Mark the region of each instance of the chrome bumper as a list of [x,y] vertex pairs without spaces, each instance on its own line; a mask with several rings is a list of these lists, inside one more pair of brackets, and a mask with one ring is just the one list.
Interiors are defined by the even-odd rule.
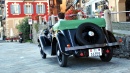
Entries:
[[87,49],[92,48],[101,47],[112,46],[116,46],[122,44],[118,42],[114,42],[112,43],[108,43],[100,44],[88,45],[81,46],[69,47],[65,47],[65,51],[76,50],[83,49]]

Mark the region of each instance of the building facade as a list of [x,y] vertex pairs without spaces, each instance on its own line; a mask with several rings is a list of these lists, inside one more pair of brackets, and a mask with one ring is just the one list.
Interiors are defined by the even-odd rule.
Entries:
[[0,40],[3,40],[4,33],[4,29],[5,19],[5,1],[4,0],[0,0]]
[[36,20],[35,19],[38,15],[38,17],[40,16],[41,18],[45,18],[47,21],[49,11],[47,10],[49,10],[48,7],[48,1],[46,0],[5,0],[6,10],[6,19],[5,23],[6,21],[5,35],[8,37],[13,37],[18,36],[19,33],[17,29],[16,28],[16,27],[23,18],[27,16],[31,18],[32,20]]
[[87,8],[87,12],[90,14],[91,14],[98,9],[98,5],[99,5],[101,1],[108,1],[108,6],[112,13],[112,21],[115,22],[125,22],[130,21],[130,14],[129,16],[130,12],[130,8],[129,3],[130,5],[130,0],[89,0],[86,4],[85,2],[85,6],[89,7]]

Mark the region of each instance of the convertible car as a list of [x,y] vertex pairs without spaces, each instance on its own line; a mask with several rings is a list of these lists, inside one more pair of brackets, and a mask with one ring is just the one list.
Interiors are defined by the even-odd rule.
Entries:
[[71,56],[73,56],[77,58],[84,57],[90,57],[99,56],[102,61],[108,62],[112,59],[113,53],[113,49],[117,47],[119,47],[120,42],[117,41],[112,33],[112,32],[109,31],[105,29],[106,25],[105,20],[102,18],[96,18],[92,19],[78,20],[73,20],[61,21],[60,24],[56,25],[53,26],[53,32],[50,38],[48,35],[47,29],[45,32],[44,30],[44,35],[40,35],[38,39],[40,49],[40,53],[41,53],[43,59],[46,59],[47,54],[48,54],[52,56],[56,55],[57,57],[58,62],[61,67],[63,67],[67,66],[68,57]]

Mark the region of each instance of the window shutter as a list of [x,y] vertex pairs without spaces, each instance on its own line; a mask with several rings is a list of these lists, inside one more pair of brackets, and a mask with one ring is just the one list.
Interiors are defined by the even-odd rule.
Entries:
[[19,4],[18,6],[18,10],[19,12],[17,13],[21,14],[21,8]]
[[10,11],[11,9],[11,14],[14,14],[14,6],[12,4],[10,7],[11,8]]
[[39,14],[38,4],[37,6],[36,4],[36,13]]
[[45,7],[44,3],[42,6],[42,13],[44,14],[46,10]]
[[24,6],[24,14],[28,13],[27,12],[26,9],[27,9],[25,4]]
[[31,12],[33,15],[33,5],[31,5]]

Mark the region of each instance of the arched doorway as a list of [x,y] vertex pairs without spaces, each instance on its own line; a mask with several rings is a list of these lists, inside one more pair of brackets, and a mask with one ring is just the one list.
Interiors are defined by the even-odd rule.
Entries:
[[[130,11],[130,0],[126,0],[125,5],[126,11]],[[130,12],[127,12],[126,15],[126,21],[130,21]]]

